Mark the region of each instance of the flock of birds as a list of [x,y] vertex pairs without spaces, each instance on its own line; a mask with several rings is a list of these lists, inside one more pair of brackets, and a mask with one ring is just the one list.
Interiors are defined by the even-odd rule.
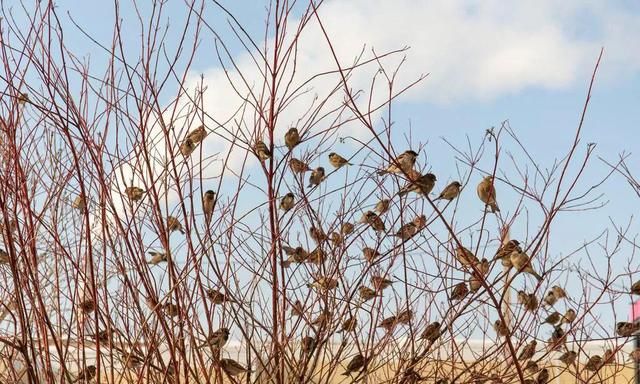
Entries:
[[[517,240],[510,240],[499,248],[493,260],[479,259],[468,249],[458,244],[455,250],[455,258],[470,275],[468,279],[453,286],[449,296],[452,301],[462,300],[471,292],[476,292],[481,288],[493,262],[500,261],[504,267],[513,269],[518,273],[527,273],[542,282],[543,276],[534,270],[530,259]],[[433,190],[437,179],[433,173],[420,174],[414,168],[418,154],[412,150],[407,150],[391,161],[385,169],[379,171],[378,175],[393,174],[403,174],[409,181],[398,192],[399,197],[413,192],[427,197]],[[308,234],[319,245],[314,251],[308,252],[302,247],[281,246],[288,258],[282,263],[285,268],[294,263],[322,263],[325,256],[320,245],[328,240],[338,245],[356,229],[354,224],[345,221],[338,230],[327,237],[321,229],[311,226]],[[556,311],[550,312],[543,323],[554,327],[548,345],[551,350],[565,350],[558,360],[567,365],[575,364],[578,353],[565,347],[566,333],[562,325],[573,323],[578,316],[574,309],[567,309],[564,315]],[[527,379],[527,383],[547,384],[550,374],[548,368],[540,368],[533,358],[537,350],[537,343],[534,339],[519,352],[518,359],[524,363],[524,369],[535,374],[535,379]],[[293,174],[300,175],[310,172],[309,187],[319,186],[327,178],[324,167],[311,168],[303,161],[292,156],[288,164]],[[360,222],[378,232],[386,232],[385,224],[381,217],[390,207],[390,199],[383,199],[376,204],[374,209],[364,213]],[[493,176],[485,176],[477,186],[477,194],[481,202],[493,213],[499,212]],[[383,276],[373,275],[371,279],[372,288],[364,285],[358,288],[358,293],[363,303],[378,296],[394,282]],[[186,135],[179,148],[184,157],[190,156],[207,135],[206,127],[200,126]],[[400,228],[394,235],[402,240],[408,240],[426,226],[426,217],[422,214]],[[406,310],[380,321],[378,327],[390,332],[397,326],[410,323],[414,315],[411,310]],[[230,329],[223,327],[210,334],[201,346],[209,346],[220,352],[229,339]],[[238,376],[251,370],[231,358],[217,358],[218,366],[230,376]],[[373,357],[358,353],[347,362],[344,375],[363,372]],[[440,338],[444,330],[439,321],[429,322],[419,338],[429,341],[429,347]],[[313,289],[326,292],[338,287],[338,279],[327,276],[317,276],[308,286]],[[541,307],[536,295],[520,290],[517,295],[517,301],[528,311],[535,312]],[[445,187],[434,200],[452,201],[458,197],[462,189],[462,183],[455,181]],[[202,209],[207,224],[211,221],[216,200],[215,191],[208,190],[204,193]],[[560,286],[554,286],[543,299],[544,306],[551,308],[559,301],[568,297]],[[587,370],[596,371],[613,359],[613,354],[609,351],[602,357],[595,355],[590,357],[585,366]],[[616,328],[617,336],[630,337],[640,329],[639,323],[619,322]],[[207,297],[215,304],[238,303],[228,295],[211,288],[207,292]],[[285,145],[291,152],[301,141],[297,128],[290,128],[284,136]],[[273,157],[269,148],[263,141],[257,141],[252,149],[260,161],[265,161]],[[124,192],[130,201],[137,202],[144,198],[146,191],[138,186],[128,186]],[[291,191],[280,198],[279,209],[289,211],[296,206],[296,196]],[[154,265],[168,261],[171,255],[169,250],[161,251],[150,251],[151,259],[147,262]],[[333,152],[328,155],[330,165],[337,169],[352,164],[339,154]],[[148,302],[150,307],[163,309],[168,316],[180,315],[177,306],[170,303],[160,305],[156,302]],[[499,319],[492,326],[499,337],[509,337],[512,331],[506,323]],[[167,231],[184,233],[183,225],[176,217],[168,216],[166,222]],[[317,338],[306,335],[300,343],[303,352],[310,353],[316,348]],[[73,382],[91,380],[96,374],[96,367],[92,365],[82,370]],[[311,321],[311,325],[320,326],[330,321],[331,313],[325,309],[319,316]],[[349,332],[355,330],[357,323],[356,317],[350,317],[343,322],[339,332]],[[377,250],[365,247],[362,251],[365,260],[372,263],[381,255]],[[304,316],[305,309],[298,299],[292,306],[291,316]],[[75,209],[85,210],[87,205],[85,198],[79,195],[72,204]],[[80,305],[85,313],[92,312],[96,307],[89,301]],[[9,263],[10,259],[6,251],[0,249],[0,264]],[[631,287],[631,293],[640,295],[640,280]],[[419,375],[409,367],[412,378],[420,379]],[[436,383],[447,383],[444,379]],[[640,351],[634,353],[640,358]]]

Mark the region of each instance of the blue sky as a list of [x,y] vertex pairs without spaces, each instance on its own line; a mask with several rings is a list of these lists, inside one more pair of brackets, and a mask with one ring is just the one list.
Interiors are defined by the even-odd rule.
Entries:
[[[465,147],[467,134],[475,145],[479,144],[486,129],[507,120],[538,162],[548,167],[565,154],[573,138],[585,98],[591,72],[602,46],[605,51],[584,127],[581,154],[589,141],[597,143],[596,155],[614,163],[621,152],[633,153],[628,162],[631,169],[640,170],[640,145],[636,133],[640,123],[640,5],[632,1],[587,2],[577,1],[556,2],[552,1],[518,2],[506,6],[498,1],[481,2],[356,0],[346,1],[328,0],[321,10],[329,34],[336,37],[339,55],[345,63],[364,45],[380,51],[411,45],[401,80],[406,82],[422,73],[431,73],[427,79],[395,104],[396,139],[402,151],[402,136],[410,122],[416,141],[427,142],[426,157],[421,158],[439,177],[439,186],[456,177],[453,156],[441,138]],[[615,175],[601,188],[609,202],[604,209],[562,217],[555,228],[553,243],[559,255],[572,250],[610,226],[609,220],[624,224],[637,213],[638,199],[621,177]],[[65,0],[56,2],[69,30],[74,29],[66,15],[67,11],[97,39],[107,44],[111,39],[113,11],[110,2],[81,2]],[[263,36],[265,3],[261,1],[223,1],[258,41]],[[212,46],[212,34],[203,33],[203,42],[192,68],[193,79],[202,73],[208,79],[219,79],[220,71]],[[330,65],[322,41],[312,27],[301,50],[312,70],[319,70]],[[225,17],[209,2],[205,11],[206,19],[227,37],[234,55],[242,62],[244,53],[225,25]],[[85,50],[99,67],[102,53],[79,34],[67,33],[67,40],[81,52]],[[180,29],[179,17],[184,14],[184,3],[169,2],[165,17],[176,31]],[[606,174],[608,168],[594,157],[582,187]],[[122,14],[126,21],[125,27],[136,33],[136,18],[129,6],[124,4]],[[354,86],[365,88],[367,71],[354,79]],[[470,201],[475,198],[476,175],[466,193]],[[518,199],[514,193],[505,193],[503,208]],[[619,260],[622,267],[631,254],[629,247]],[[211,102],[213,114],[228,107]],[[229,96],[221,91],[210,100],[224,100]],[[338,150],[347,153],[355,148],[343,143]],[[630,233],[635,236],[640,228],[634,219]],[[169,33],[168,46],[175,44],[176,33]],[[619,302],[617,309],[623,312],[627,303]],[[513,175],[513,170],[505,163],[504,171]],[[490,160],[486,155],[483,164],[486,168]],[[137,35],[132,35],[132,53]]]

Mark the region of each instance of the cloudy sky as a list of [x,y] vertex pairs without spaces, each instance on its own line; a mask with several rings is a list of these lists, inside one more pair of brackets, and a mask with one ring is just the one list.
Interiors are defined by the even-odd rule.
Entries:
[[[583,154],[588,142],[597,143],[595,155],[614,162],[621,152],[633,153],[628,162],[632,169],[640,170],[640,142],[636,133],[640,125],[640,3],[633,1],[539,1],[361,0],[326,0],[319,12],[341,63],[350,63],[363,48],[366,55],[408,47],[407,51],[384,62],[391,67],[406,55],[397,83],[406,84],[424,74],[429,76],[400,98],[394,108],[395,138],[401,151],[403,135],[411,129],[414,140],[425,144],[428,166],[443,184],[457,177],[453,156],[443,139],[464,147],[468,136],[473,143],[479,143],[485,130],[506,120],[526,145],[528,152],[544,167],[552,167],[555,161],[565,155],[575,133],[593,69],[601,49],[604,53],[583,131],[583,140],[579,149]],[[598,211],[582,213],[579,220],[561,220],[556,233],[561,239],[558,253],[566,252],[599,234],[612,222],[627,223],[639,202],[628,185],[618,176],[605,182],[607,207]],[[193,65],[190,86],[195,86],[201,74],[209,88],[204,104],[210,113],[225,120],[238,101],[228,87],[218,86],[226,81],[216,58],[211,35],[205,34]],[[301,79],[336,67],[317,23],[311,23],[301,37],[297,78]],[[110,3],[61,0],[58,5],[101,41],[110,41],[112,25],[104,22],[114,14]],[[266,3],[262,0],[221,0],[256,40],[263,41]],[[243,47],[230,37],[229,48],[238,64],[252,81],[258,81],[259,75]],[[226,32],[226,17],[210,3],[204,10],[204,17],[215,28]],[[350,84],[356,89],[366,89],[376,68],[366,68],[353,75]],[[86,50],[99,63],[99,50],[92,48],[80,34],[71,34],[68,41]],[[585,175],[592,181],[604,176],[609,170],[596,158]],[[184,15],[184,2],[169,2],[165,17],[170,21]],[[293,123],[297,110],[294,105],[282,119],[282,130]],[[131,24],[136,22],[131,7],[124,4],[122,14]],[[329,91],[330,83],[315,82],[314,89],[318,94]],[[337,149],[347,154],[355,149],[345,142]],[[293,26],[301,14],[299,9],[289,18]],[[178,34],[168,34],[169,46]],[[211,143],[213,149],[223,148],[220,143]],[[634,221],[631,228],[637,234],[639,227]],[[366,135],[355,126],[353,133]],[[490,165],[488,158],[481,166]]]

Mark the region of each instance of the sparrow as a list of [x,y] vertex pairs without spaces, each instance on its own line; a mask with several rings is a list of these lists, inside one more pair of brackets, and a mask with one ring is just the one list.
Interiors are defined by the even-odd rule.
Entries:
[[292,306],[291,311],[291,316],[295,316],[299,317],[303,315],[304,311],[304,309],[303,305],[300,300],[296,300]]
[[559,300],[567,297],[565,290],[559,286],[556,285],[551,288],[551,291],[555,297]]
[[371,282],[374,288],[379,291],[387,288],[391,286],[391,285],[395,282],[382,276],[377,275],[373,275],[371,278]]
[[340,229],[341,234],[346,236],[354,232],[355,227],[352,223],[348,222],[346,222],[341,225],[341,231]]
[[499,319],[494,322],[493,327],[498,336],[508,336],[509,332],[507,325],[502,322],[503,321]]
[[283,251],[289,256],[291,256],[292,260],[297,263],[302,263],[307,260],[308,256],[307,252],[303,247],[299,246],[295,248],[294,248],[287,246],[282,246]]
[[492,214],[500,211],[497,204],[496,199],[496,193],[494,185],[492,176],[487,176],[477,185],[477,193],[479,198],[485,205],[490,207]]
[[533,269],[531,265],[530,260],[527,254],[523,252],[513,252],[510,256],[510,260],[514,268],[519,272],[524,272],[530,274],[535,277],[538,281],[542,281],[543,278],[537,273]]
[[615,363],[615,353],[610,349],[606,349],[603,355],[603,364],[611,364]]
[[291,158],[289,162],[290,169],[291,169],[293,173],[300,174],[311,170],[309,166],[304,162],[296,158]]
[[329,239],[335,247],[337,247],[343,244],[344,240],[343,236],[339,233],[335,231],[333,232],[331,232],[329,236]]
[[330,164],[336,168],[341,168],[342,166],[349,165],[353,165],[350,163],[344,158],[338,154],[334,152],[332,152],[328,155]]
[[577,356],[577,354],[574,350],[570,350],[565,352],[557,359],[566,365],[568,366],[573,364],[576,360]]
[[353,316],[351,316],[342,323],[342,327],[341,328],[338,332],[350,332],[354,331],[357,325],[357,318]]
[[17,97],[18,104],[22,106],[23,105],[24,105],[30,101],[29,96],[28,94],[23,92],[24,93],[19,93]]
[[640,323],[620,322],[619,321],[616,325],[616,334],[621,337],[627,337],[631,336],[639,330],[640,330]]
[[396,158],[386,169],[378,172],[378,175],[383,175],[387,173],[398,173],[402,171],[407,172],[413,168],[416,161],[418,155],[419,154],[412,150],[407,150]]
[[570,324],[575,320],[577,316],[576,311],[572,309],[568,309],[565,313],[562,319],[562,323]]
[[536,350],[537,344],[537,340],[533,340],[525,346],[522,350],[518,357],[518,360],[522,361],[531,359],[534,355]]
[[304,354],[308,354],[312,353],[316,346],[317,342],[317,341],[314,337],[310,336],[306,336],[302,338],[301,343],[301,349]]
[[196,145],[203,141],[204,139],[207,135],[208,134],[204,126],[205,125],[200,125],[200,126],[193,130],[187,133],[186,138],[185,136],[185,141],[189,140],[190,141],[195,145]]
[[311,323],[311,325],[322,327],[329,323],[331,319],[332,313],[325,309],[320,312],[320,313]]
[[295,197],[293,193],[289,192],[283,197],[282,198],[280,202],[280,209],[285,210],[283,211],[287,212],[291,209],[292,209],[295,203]]
[[640,362],[640,348],[635,348],[634,350],[629,353],[628,359],[636,363]]
[[469,290],[465,282],[460,282],[453,287],[452,292],[450,298],[451,301],[458,301],[464,299],[469,292]]
[[206,223],[210,222],[212,217],[216,198],[216,193],[212,190],[207,190],[203,196],[203,210],[205,218]]
[[367,211],[363,217],[364,222],[369,225],[376,231],[385,231],[385,225],[381,218],[375,213],[371,211]]
[[478,270],[482,275],[482,276],[486,276],[488,273],[490,269],[490,265],[489,261],[485,258],[483,258],[476,266],[476,267]]
[[455,256],[458,261],[461,265],[466,266],[477,265],[479,262],[478,258],[468,249],[463,247],[457,247],[455,251]]
[[209,345],[214,349],[220,350],[227,342],[229,338],[230,333],[228,328],[223,327],[209,335],[205,342],[200,345],[200,348],[204,346]]
[[473,271],[469,280],[469,288],[471,292],[477,292],[482,286],[482,277],[480,277],[474,272]]
[[215,289],[211,288],[209,288],[206,292],[207,297],[215,304],[219,305],[225,303],[225,302],[232,303],[237,303],[237,302],[227,295]]
[[406,241],[412,237],[418,232],[418,228],[416,226],[413,222],[409,222],[401,227],[395,235],[395,236],[400,238],[401,239]]
[[72,208],[82,211],[84,211],[86,208],[86,200],[82,195],[78,195],[74,200],[72,203]]
[[405,310],[399,313],[397,316],[398,323],[403,324],[409,324],[413,317],[413,311],[409,309],[410,310]]
[[390,332],[393,330],[398,323],[397,317],[396,316],[392,316],[382,320],[377,327],[378,328],[382,328],[386,330],[384,331]]
[[251,372],[249,369],[244,367],[234,360],[229,358],[222,358],[219,362],[221,368],[230,376],[237,376],[245,372]]
[[269,149],[266,144],[262,141],[257,141],[254,146],[254,151],[256,155],[259,159],[261,161],[265,161],[271,158],[273,156],[272,155]]
[[598,355],[594,355],[588,358],[588,360],[584,367],[585,369],[593,372],[597,371],[602,367],[603,363],[603,359]]
[[536,384],[546,384],[549,382],[550,376],[549,370],[547,368],[543,368],[538,374],[536,380]]
[[132,186],[130,187],[125,188],[125,193],[129,199],[129,200],[134,201],[138,201],[142,199],[143,195],[146,191],[136,186]]
[[436,176],[430,172],[415,179],[413,179],[398,192],[398,196],[403,196],[411,192],[415,192],[427,197],[434,187],[437,180]]
[[554,295],[553,291],[549,291],[545,297],[543,301],[546,306],[554,306],[558,300],[556,296]]
[[308,289],[309,288],[314,288],[320,290],[331,290],[337,288],[339,284],[337,279],[322,276],[318,278],[312,283],[307,284]]
[[390,200],[388,199],[381,199],[375,206],[374,211],[380,214],[381,215],[385,213],[389,210],[390,206]]
[[178,305],[168,302],[163,305],[163,309],[166,314],[171,317],[174,317],[179,315],[179,309]]
[[153,257],[148,261],[146,262],[149,264],[156,265],[162,262],[168,262],[169,252],[155,251],[150,251],[147,253]]
[[325,171],[323,167],[319,167],[312,171],[312,172],[309,178],[309,183],[308,187],[316,186],[320,184],[325,178]]
[[497,251],[494,257],[493,261],[500,259],[500,260],[505,259],[509,259],[510,255],[515,251],[522,252],[519,241],[517,240],[511,240],[501,246]]
[[630,291],[631,294],[640,295],[640,280],[632,284]]
[[445,200],[450,201],[456,198],[459,194],[462,186],[460,182],[456,181],[455,181],[451,183],[440,193],[440,195],[433,201],[442,199]]
[[539,368],[537,362],[532,360],[529,360],[525,366],[524,368],[527,372],[534,373],[538,372],[539,370]]
[[95,333],[97,334],[91,335],[92,340],[93,339],[99,341],[99,342],[104,344],[108,343],[111,339],[111,333],[107,330],[102,330]]
[[562,315],[558,312],[554,312],[549,315],[546,318],[542,324],[550,324],[555,326],[555,325],[561,321],[562,317]]
[[362,302],[365,302],[370,300],[378,296],[378,294],[375,290],[365,286],[362,286],[358,288],[358,292]]
[[326,241],[326,236],[322,230],[323,229],[316,228],[315,226],[311,226],[309,230],[309,234],[312,239],[318,244],[322,243],[325,239]]
[[372,248],[366,247],[361,251],[363,251],[363,255],[365,260],[370,263],[374,263],[372,262],[381,255],[378,251]]
[[534,294],[529,294],[524,291],[520,290],[517,295],[518,303],[522,304],[525,308],[525,310],[532,312],[534,312],[538,309],[539,305],[538,300]]
[[352,373],[361,371],[364,367],[366,363],[366,361],[363,355],[362,354],[358,354],[352,358],[347,365],[346,370],[342,375],[344,376],[348,376]]
[[189,157],[195,150],[196,149],[196,145],[191,139],[187,138],[180,144],[179,149],[180,153],[185,157]]
[[426,227],[427,221],[427,219],[425,215],[419,215],[414,218],[413,222],[418,230],[420,230]]
[[167,228],[169,233],[176,231],[180,232],[181,234],[185,234],[184,228],[183,227],[181,223],[176,217],[172,216],[168,216],[167,219]]
[[325,259],[326,255],[322,249],[318,247],[313,251],[309,253],[306,259],[306,262],[319,265],[323,263]]
[[430,343],[434,343],[441,335],[441,331],[440,329],[441,325],[440,323],[436,321],[431,323],[427,326],[422,334],[421,333],[420,339],[425,339],[429,341]]
[[300,143],[300,136],[298,131],[297,128],[293,127],[294,128],[291,128],[285,133],[284,138],[285,144],[290,151],[296,146]]
[[95,378],[97,372],[97,368],[93,365],[89,365],[84,369],[79,372],[75,379],[74,379],[69,382],[74,383],[81,382],[88,383]]

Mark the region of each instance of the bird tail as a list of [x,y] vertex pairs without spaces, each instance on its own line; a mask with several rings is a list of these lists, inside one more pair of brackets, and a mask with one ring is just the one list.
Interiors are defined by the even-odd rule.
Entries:
[[500,212],[500,210],[496,202],[494,201],[489,203],[492,213]]
[[352,373],[349,371],[345,371],[345,372],[341,374],[344,376],[348,376]]
[[377,175],[382,176],[388,173],[388,171],[386,170],[379,170],[377,173]]

